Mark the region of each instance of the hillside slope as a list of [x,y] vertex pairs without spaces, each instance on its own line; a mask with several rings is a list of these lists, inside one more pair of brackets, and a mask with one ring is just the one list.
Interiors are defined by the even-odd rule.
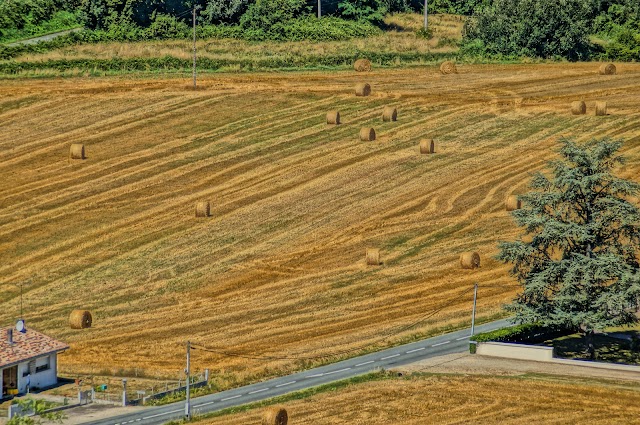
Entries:
[[[543,65],[463,66],[458,75],[441,76],[434,67],[377,71],[365,75],[351,72],[223,75],[205,77],[202,90],[191,92],[185,80],[97,79],[0,81],[0,257],[0,321],[7,324],[18,316],[19,283],[24,282],[26,320],[30,326],[70,343],[72,349],[60,358],[62,370],[93,373],[138,367],[149,375],[172,375],[183,368],[185,340],[262,359],[247,359],[197,351],[192,358],[197,368],[209,367],[227,384],[315,363],[323,356],[351,355],[364,347],[385,345],[442,328],[469,323],[473,282],[480,282],[479,317],[492,317],[516,293],[506,268],[494,260],[497,242],[518,235],[503,203],[507,194],[524,192],[530,175],[553,157],[559,136],[623,138],[630,161],[621,174],[637,179],[640,141],[640,65],[620,65],[618,76],[599,76],[596,63]],[[93,329],[70,330],[66,319],[73,308],[89,308],[95,316]],[[483,266],[477,270],[460,270],[458,254],[469,249],[479,251]],[[363,261],[366,247],[380,247],[384,266],[368,268]],[[198,200],[212,201],[212,218],[194,218],[194,205]],[[419,155],[418,142],[426,136],[437,140],[436,155]],[[588,116],[571,116],[568,104],[575,99],[588,100]],[[398,122],[383,124],[380,113],[386,104],[399,107]],[[68,160],[69,144],[85,143],[88,159]],[[374,93],[359,99],[351,92],[358,81],[370,81]],[[591,110],[595,99],[609,101],[610,116],[594,117]],[[359,142],[358,130],[373,125],[379,137],[375,142]],[[343,125],[327,127],[324,114],[331,109],[341,110]]]

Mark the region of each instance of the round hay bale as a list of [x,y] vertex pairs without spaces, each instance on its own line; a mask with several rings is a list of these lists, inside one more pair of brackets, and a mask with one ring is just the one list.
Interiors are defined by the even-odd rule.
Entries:
[[327,112],[326,118],[327,124],[331,124],[335,125],[340,124],[340,115],[339,111],[334,110],[332,111]]
[[355,92],[356,96],[369,96],[371,93],[371,86],[367,83],[363,83],[356,85]]
[[288,415],[286,409],[277,406],[267,407],[263,413],[262,420],[262,425],[287,425],[288,421]]
[[440,66],[440,73],[444,75],[453,74],[457,73],[457,68],[454,62],[450,61],[444,61]]
[[366,72],[371,71],[372,67],[370,60],[366,59],[359,59],[355,61],[354,66],[354,70],[358,72]]
[[583,101],[573,101],[571,105],[571,111],[573,115],[582,115],[586,113],[586,103]]
[[606,116],[607,114],[607,102],[603,101],[597,101],[595,104],[595,115],[598,116]]
[[388,106],[383,109],[383,121],[386,122],[396,121],[397,119],[397,109],[394,107]]
[[461,254],[460,259],[460,264],[463,269],[472,269],[480,267],[480,255],[476,252],[466,252]]
[[618,72],[615,65],[611,63],[607,64],[602,64],[599,69],[599,73],[602,75],[614,75]]
[[92,324],[92,316],[90,312],[86,310],[73,310],[70,315],[69,320],[70,327],[73,329],[81,329],[90,328]]
[[376,134],[374,129],[372,128],[362,128],[359,133],[359,137],[361,141],[374,141],[376,138]]
[[513,211],[521,208],[522,204],[521,205],[521,200],[519,200],[517,195],[512,195],[508,196],[505,203],[506,209],[508,211]]
[[210,202],[206,201],[201,201],[196,204],[196,212],[195,210],[196,217],[209,217],[210,215]]
[[85,159],[85,151],[84,144],[72,144],[70,147],[70,155],[71,159],[81,159],[81,160]]
[[381,264],[380,257],[380,250],[375,248],[370,248],[366,249],[366,264],[369,265],[376,265],[376,266]]
[[435,143],[433,139],[422,139],[420,143],[420,153],[423,154],[431,154],[435,153]]

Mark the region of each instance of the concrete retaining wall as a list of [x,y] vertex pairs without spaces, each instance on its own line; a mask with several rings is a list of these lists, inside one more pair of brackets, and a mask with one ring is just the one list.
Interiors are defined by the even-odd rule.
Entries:
[[518,344],[494,342],[482,342],[477,343],[476,354],[490,356],[524,360],[543,361],[549,361],[553,360],[553,347],[547,347],[537,346]]

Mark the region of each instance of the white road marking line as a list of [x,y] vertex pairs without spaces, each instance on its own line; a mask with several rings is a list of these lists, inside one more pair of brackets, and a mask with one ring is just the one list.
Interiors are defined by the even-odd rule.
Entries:
[[432,347],[434,347],[446,344],[452,342],[450,341],[444,341],[446,342],[442,342],[437,344],[433,344]]
[[183,411],[183,409],[177,409],[179,410],[168,411],[170,412],[161,413],[154,415],[141,418],[144,420],[149,419],[151,419],[157,417],[166,415]]
[[252,394],[259,393],[265,391],[266,391],[270,388],[263,388],[265,389],[261,389],[250,392],[247,394]]
[[324,373],[321,373],[317,374],[311,375],[304,377],[307,378],[311,378],[320,377],[324,375]]
[[466,337],[461,337],[456,339],[456,341],[460,341],[465,339],[469,339],[471,337],[469,336],[464,336]]
[[395,354],[393,355],[381,358],[381,360],[384,360],[392,358],[399,356],[401,355],[399,354]]
[[141,421],[141,419],[139,418],[137,419],[135,420],[137,421]]
[[349,368],[346,368],[338,370],[325,373],[325,375],[328,375],[337,373],[349,370],[351,369],[351,367],[347,367]]
[[200,407],[213,404],[215,403],[214,401],[210,401],[210,402],[203,403],[196,406],[193,407]]
[[225,401],[241,397],[243,395],[238,395],[234,396],[226,398],[221,399],[220,401]]
[[355,365],[355,367],[357,367],[369,364],[374,363],[374,360],[370,360],[372,361],[369,361],[361,363]]
[[425,349],[426,348],[422,347],[420,348],[419,348],[407,351],[406,354],[410,354],[416,352],[421,351]]
[[291,381],[289,382],[277,385],[274,387],[280,387],[288,385],[295,383],[297,382],[295,381]]

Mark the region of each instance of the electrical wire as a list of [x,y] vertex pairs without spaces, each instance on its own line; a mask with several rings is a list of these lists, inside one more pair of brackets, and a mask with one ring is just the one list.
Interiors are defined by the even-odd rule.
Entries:
[[[288,356],[259,356],[230,351],[219,348],[212,348],[192,342],[191,346],[196,349],[228,357],[236,357],[257,360],[314,360],[348,354],[362,350],[364,346],[356,348],[329,353],[321,355],[309,356],[298,356],[294,357]],[[408,325],[403,326],[398,329],[392,328],[380,337],[367,345],[370,345],[381,342],[393,334],[402,333],[422,323],[448,307],[460,301],[461,297],[472,291],[473,287],[466,289],[445,305],[423,316],[418,320]]]

